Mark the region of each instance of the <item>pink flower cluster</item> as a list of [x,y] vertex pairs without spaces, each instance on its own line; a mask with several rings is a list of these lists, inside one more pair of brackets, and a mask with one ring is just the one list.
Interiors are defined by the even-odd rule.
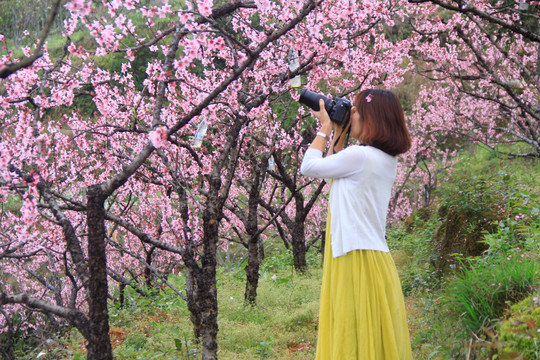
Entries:
[[167,131],[165,127],[159,127],[153,131],[150,132],[148,136],[154,147],[158,148],[162,148],[166,143],[167,139]]
[[212,14],[213,0],[199,0],[198,5],[198,9],[200,14],[207,17],[211,15]]
[[84,0],[70,0],[65,4],[66,9],[70,11],[71,13],[76,14],[82,16],[86,16],[90,14],[91,10],[91,3]]

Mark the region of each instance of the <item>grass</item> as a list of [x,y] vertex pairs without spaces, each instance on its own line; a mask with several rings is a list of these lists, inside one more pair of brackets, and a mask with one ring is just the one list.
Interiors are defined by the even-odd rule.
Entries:
[[[230,282],[222,287],[219,294],[221,307],[220,320],[220,359],[253,359],[257,358],[280,359],[312,359],[315,340],[318,314],[318,301],[321,278],[321,271],[317,268],[304,275],[297,275],[292,277],[286,282],[267,276],[261,280],[257,307],[247,307],[242,304],[243,298],[243,283]],[[302,344],[306,344],[303,350],[296,351]]]
[[[257,307],[243,306],[244,281],[230,273],[220,273],[218,283],[219,311],[219,358],[224,360],[283,359],[314,359],[315,355],[319,295],[322,272],[320,268],[312,267],[305,276],[286,270],[264,273],[261,279]],[[200,358],[200,348],[194,340],[188,311],[184,301],[171,291],[166,289],[152,298],[143,298],[130,292],[127,308],[111,308],[111,335],[116,359],[191,359]],[[451,278],[438,289],[418,286],[411,291],[405,299],[409,322],[414,359],[442,359],[463,358],[463,351],[467,348],[469,339],[463,332],[456,331],[459,326],[459,315],[449,310],[443,299],[444,289],[452,282]],[[37,354],[45,352],[39,359],[84,359],[82,338],[74,330],[69,336],[56,340],[55,345],[47,348],[42,346],[24,358],[36,358]],[[178,286],[183,280],[175,277],[174,281]],[[398,265],[401,272],[404,267]]]
[[[265,273],[261,278],[257,306],[244,306],[243,299],[244,281],[228,273],[220,273],[218,281],[219,316],[218,320],[219,328],[218,342],[220,359],[313,359],[315,349],[319,294],[322,272],[320,268],[313,268],[304,275],[293,274],[290,270],[280,270],[274,273]],[[127,308],[111,308],[111,336],[116,359],[181,359],[200,358],[200,348],[193,337],[186,303],[170,290],[163,290],[152,299],[142,298],[131,293],[128,296],[130,304]],[[61,359],[74,359],[85,356],[81,349],[82,339],[75,331],[59,342],[57,347],[63,347],[64,351],[50,351],[40,359]],[[178,284],[182,282],[182,278],[172,278]],[[36,349],[34,355],[44,350]]]
[[470,261],[450,284],[446,290],[447,307],[462,319],[462,323],[469,332],[480,334],[498,319],[503,316],[508,303],[515,303],[521,300],[529,294],[533,293],[537,281],[538,267],[535,259],[517,256],[510,256],[506,258],[499,258],[488,261]]

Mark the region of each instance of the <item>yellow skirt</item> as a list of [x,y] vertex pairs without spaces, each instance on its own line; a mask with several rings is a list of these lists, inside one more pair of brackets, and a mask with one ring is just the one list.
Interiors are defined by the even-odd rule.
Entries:
[[356,250],[336,258],[332,257],[330,229],[330,217],[328,215],[321,295],[316,360],[412,360],[408,327],[402,290],[396,267],[390,253],[368,250]]

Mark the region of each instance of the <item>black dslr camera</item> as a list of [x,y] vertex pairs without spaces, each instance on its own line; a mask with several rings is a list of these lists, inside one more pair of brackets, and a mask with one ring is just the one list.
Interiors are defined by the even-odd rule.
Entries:
[[352,106],[350,101],[348,100],[337,97],[333,100],[328,98],[323,95],[304,89],[301,93],[300,97],[299,102],[309,107],[315,111],[320,111],[319,100],[322,99],[324,100],[325,108],[331,120],[336,123],[340,124],[348,121],[349,117],[350,110]]

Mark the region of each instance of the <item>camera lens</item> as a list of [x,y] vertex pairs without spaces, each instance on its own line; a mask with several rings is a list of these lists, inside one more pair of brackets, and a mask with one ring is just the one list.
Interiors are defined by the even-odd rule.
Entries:
[[323,95],[304,89],[301,93],[300,97],[299,102],[307,106],[315,111],[319,111],[320,110],[319,103],[320,99],[323,99],[325,103],[325,107],[328,112],[328,107],[327,103],[332,103],[332,101],[328,98]]

